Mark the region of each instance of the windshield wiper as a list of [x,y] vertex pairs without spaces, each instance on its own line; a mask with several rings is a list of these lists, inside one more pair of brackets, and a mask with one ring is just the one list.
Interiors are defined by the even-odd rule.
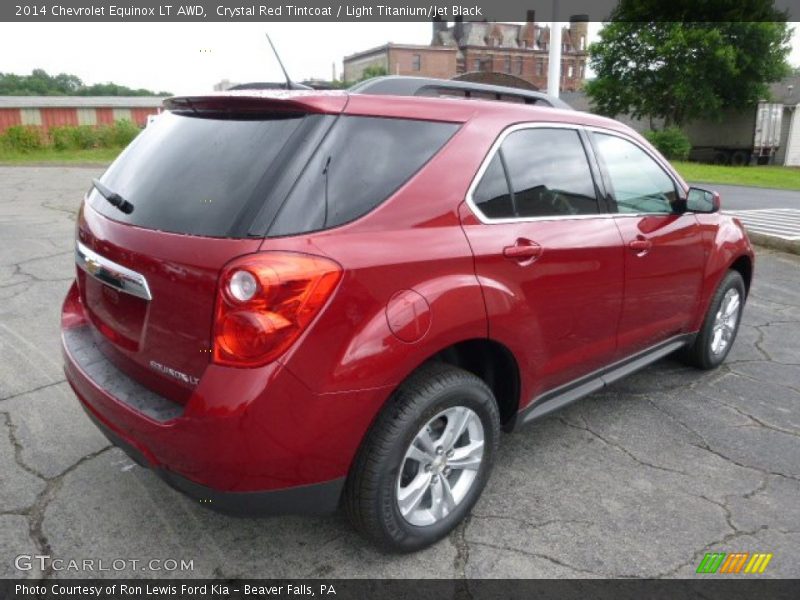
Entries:
[[117,193],[111,190],[97,179],[93,179],[92,183],[94,187],[107,201],[125,214],[129,214],[133,212],[134,208],[133,204],[132,204]]

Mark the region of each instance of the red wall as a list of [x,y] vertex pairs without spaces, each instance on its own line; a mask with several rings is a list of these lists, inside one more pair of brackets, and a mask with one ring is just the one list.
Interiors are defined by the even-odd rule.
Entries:
[[132,119],[137,125],[141,126],[145,126],[147,122],[147,117],[152,114],[158,114],[158,108],[132,108],[131,111]]
[[96,121],[98,125],[108,124],[112,124],[114,122],[113,109],[111,108],[96,108]]
[[9,109],[0,109],[0,134],[9,127],[21,124],[21,119],[20,110],[16,108]]
[[[73,108],[48,107],[35,109],[39,111],[41,118],[41,126],[45,131],[52,127],[63,126],[74,126],[79,125],[77,109]],[[19,108],[2,108],[0,112],[0,135],[9,127],[21,124],[21,112]],[[137,108],[130,108],[131,118],[140,127],[146,125],[148,115],[159,113],[158,107],[146,108],[139,107]],[[112,108],[106,107],[102,108],[95,108],[96,114],[96,125],[102,125],[113,124],[115,120]]]
[[73,108],[39,108],[41,116],[42,126],[46,130],[52,127],[69,125],[70,126],[78,126],[77,110]]

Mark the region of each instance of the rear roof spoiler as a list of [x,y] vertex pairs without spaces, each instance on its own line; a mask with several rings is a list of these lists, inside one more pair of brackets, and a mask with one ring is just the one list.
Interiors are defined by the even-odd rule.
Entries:
[[311,91],[274,90],[246,90],[201,96],[190,96],[172,97],[165,99],[163,104],[165,109],[195,116],[229,115],[229,117],[250,115],[254,117],[272,113],[321,113],[338,114],[343,110],[347,102],[347,95],[342,93],[337,94]]
[[353,93],[377,95],[418,96],[460,96],[468,98],[485,99],[512,102],[523,102],[527,104],[572,110],[571,106],[559,99],[541,92],[517,88],[461,81],[418,77],[392,76],[383,76],[369,79],[354,85],[348,91]]

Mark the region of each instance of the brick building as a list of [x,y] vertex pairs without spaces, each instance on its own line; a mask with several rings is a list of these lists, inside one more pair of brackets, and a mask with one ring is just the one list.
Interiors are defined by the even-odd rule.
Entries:
[[[525,24],[457,20],[452,24],[434,20],[431,45],[388,44],[345,57],[343,63],[345,81],[357,81],[368,67],[383,67],[389,74],[444,78],[448,79],[474,73],[502,73],[521,78],[539,89],[547,88],[550,28],[536,24],[534,11],[528,11]],[[579,90],[585,75],[588,39],[588,16],[576,15],[570,18],[569,26],[562,29],[562,64],[560,89],[564,91]]]
[[424,76],[449,79],[457,74],[457,49],[453,47],[399,44],[390,43],[364,51],[345,57],[343,63],[343,80],[352,82],[361,79],[366,68],[377,67],[385,69],[387,73],[391,74]]

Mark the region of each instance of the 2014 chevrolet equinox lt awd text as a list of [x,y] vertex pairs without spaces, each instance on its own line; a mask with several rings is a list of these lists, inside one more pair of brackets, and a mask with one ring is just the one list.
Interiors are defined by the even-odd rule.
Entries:
[[[385,549],[410,552],[445,536],[472,509],[489,477],[502,431],[537,418],[675,351],[699,369],[713,369],[725,359],[735,338],[753,272],[753,249],[739,221],[720,213],[717,194],[688,187],[656,150],[631,129],[613,120],[561,108],[557,100],[502,88],[470,89],[449,82],[388,78],[349,92],[249,91],[167,99],[165,112],[132,143],[87,193],[77,220],[76,277],[62,308],[63,347],[67,377],[87,414],[112,441],[177,488],[214,509],[252,513],[326,513],[343,506],[356,528]],[[518,102],[485,100],[505,96]]]

